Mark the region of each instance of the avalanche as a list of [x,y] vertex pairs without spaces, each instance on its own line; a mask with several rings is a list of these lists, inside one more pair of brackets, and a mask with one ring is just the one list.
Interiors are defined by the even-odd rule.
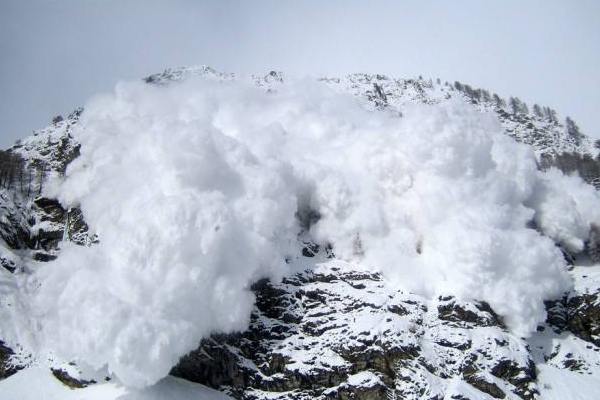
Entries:
[[[106,367],[128,386],[145,387],[165,376],[180,357],[197,346],[199,339],[212,333],[245,329],[254,300],[248,286],[261,277],[280,279],[292,270],[289,261],[300,256],[300,239],[331,245],[337,258],[367,265],[404,289],[427,296],[446,294],[489,302],[516,335],[528,335],[546,317],[542,300],[562,294],[570,285],[562,255],[554,240],[573,250],[580,250],[593,221],[600,222],[597,192],[577,178],[554,171],[550,175],[537,171],[532,150],[505,137],[494,116],[477,113],[457,99],[438,105],[411,105],[402,115],[366,109],[350,95],[334,91],[321,82],[293,81],[267,91],[243,80],[223,81],[207,78],[193,78],[167,85],[120,83],[114,92],[91,99],[74,135],[81,144],[81,156],[70,165],[65,178],[56,178],[46,187],[46,195],[57,197],[66,206],[79,204],[91,229],[100,236],[99,243],[88,248],[63,243],[60,258],[39,268],[28,286],[30,314],[39,328],[28,345],[38,354],[53,353],[96,369]],[[308,214],[315,218],[297,220]]]

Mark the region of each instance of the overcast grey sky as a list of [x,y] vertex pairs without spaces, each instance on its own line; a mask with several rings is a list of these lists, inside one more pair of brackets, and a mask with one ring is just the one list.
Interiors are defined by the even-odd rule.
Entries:
[[276,69],[299,75],[333,75],[354,72],[381,72],[400,77],[422,76],[451,81],[457,80],[488,89],[504,96],[515,95],[530,103],[536,102],[556,108],[560,117],[571,115],[588,135],[600,137],[600,113],[597,106],[600,85],[600,0],[476,1],[360,1],[342,0],[266,1],[222,0],[218,1],[152,0],[0,0],[0,147],[5,148],[34,129],[44,127],[55,114],[66,114],[97,92],[111,90],[117,81],[136,79],[172,66],[206,64],[223,71],[250,73]]

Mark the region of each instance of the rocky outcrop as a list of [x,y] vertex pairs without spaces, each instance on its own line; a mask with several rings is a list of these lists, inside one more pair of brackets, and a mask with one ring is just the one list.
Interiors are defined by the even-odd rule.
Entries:
[[92,384],[97,383],[93,380],[89,380],[78,379],[71,376],[68,372],[63,369],[59,368],[51,368],[51,372],[55,378],[65,385],[73,389],[79,389],[84,388]]
[[558,300],[550,301],[546,302],[547,314],[547,322],[555,329],[557,333],[567,331],[586,341],[590,342],[600,347],[600,290],[592,294],[587,294],[573,293]]
[[[24,205],[19,201],[9,201],[1,197],[5,194],[0,192],[0,213],[3,218],[0,222],[0,235],[10,249],[28,251],[27,256],[37,261],[49,261],[56,258],[60,242],[65,239],[81,245],[88,245],[94,242],[97,238],[88,236],[88,227],[79,208],[64,209],[57,200],[43,197],[37,197],[30,203]],[[11,272],[15,271],[18,267],[14,259],[0,256],[0,265]]]
[[10,358],[14,353],[4,342],[0,341],[0,380],[4,379],[16,373],[20,368],[16,367],[10,363]]
[[81,245],[89,244],[88,231],[88,227],[79,208],[74,207],[69,209],[64,209],[57,200],[43,197],[38,197],[34,201],[36,220],[35,225],[31,228],[35,228],[33,236],[35,241],[34,248],[40,248],[46,251],[51,251],[57,249],[58,243],[62,240],[66,239]]
[[35,192],[30,195],[41,194],[40,185],[43,181],[45,176],[52,171],[60,174],[64,174],[69,163],[80,155],[80,144],[72,137],[71,132],[78,123],[80,117],[83,112],[83,108],[78,108],[69,115],[68,118],[58,121],[43,129],[34,131],[32,135],[17,142],[9,151],[20,155],[26,162],[26,166],[29,170],[34,171],[38,177],[31,177],[30,179],[37,180],[37,186],[32,190]]
[[600,346],[600,292],[592,294],[583,294],[569,298],[566,305],[567,311],[567,316],[568,330],[582,339],[593,343],[597,346]]
[[508,333],[499,317],[486,303],[461,301],[450,296],[433,301],[394,289],[378,274],[339,262],[330,260],[291,277],[278,284],[260,280],[252,289],[256,295],[256,305],[248,331],[229,335],[215,335],[203,341],[198,349],[184,357],[172,371],[173,375],[221,389],[240,399],[284,398],[289,399],[327,398],[338,399],[442,399],[449,382],[459,378],[475,389],[497,398],[532,399],[537,392],[535,366],[529,355],[526,342]]

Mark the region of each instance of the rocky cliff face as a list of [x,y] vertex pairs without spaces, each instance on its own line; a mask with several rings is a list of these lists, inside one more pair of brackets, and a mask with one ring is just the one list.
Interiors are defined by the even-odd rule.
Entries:
[[449,295],[432,301],[397,290],[381,276],[355,266],[331,260],[313,264],[307,261],[307,270],[277,284],[258,282],[253,289],[258,297],[249,330],[239,334],[213,337],[203,341],[199,349],[183,358],[172,374],[225,390],[235,397],[247,399],[286,398],[302,399],[317,398],[361,399],[440,399],[446,396],[466,396],[465,386],[476,393],[482,392],[496,398],[514,398],[533,399],[537,392],[535,364],[531,359],[527,342],[508,333],[501,320],[488,304],[480,302],[462,302]]
[[231,335],[217,335],[202,341],[199,348],[185,357],[172,371],[173,375],[215,387],[241,399],[303,399],[322,398],[345,399],[520,399],[539,399],[540,389],[549,384],[544,377],[537,377],[538,365],[549,365],[556,369],[599,377],[600,357],[597,332],[600,283],[597,278],[588,279],[586,267],[578,267],[572,272],[578,288],[585,284],[585,293],[574,291],[562,299],[548,303],[548,320],[531,339],[522,339],[511,334],[488,304],[480,302],[462,302],[450,296],[429,300],[397,290],[381,276],[355,266],[321,258],[320,262],[312,263],[306,258],[306,271],[284,280],[280,285],[261,281],[253,287],[257,300],[248,331]]
[[[483,302],[464,302],[448,295],[432,300],[397,290],[383,276],[335,259],[331,253],[310,243],[303,251],[300,272],[277,283],[259,280],[252,288],[256,296],[256,303],[248,330],[230,335],[216,334],[204,340],[171,371],[173,375],[220,389],[239,399],[304,399],[321,398],[346,399],[541,399],[553,383],[549,371],[590,376],[600,379],[600,266],[585,265],[587,256],[582,254],[571,271],[575,284],[573,290],[562,297],[547,302],[548,318],[533,337],[526,339],[511,334],[491,307]],[[534,147],[540,161],[552,162],[566,152],[597,161],[597,151],[589,138],[571,136],[559,122],[520,112],[512,113],[497,102],[450,85],[418,79],[394,79],[380,75],[355,74],[344,78],[324,78],[324,82],[337,90],[348,91],[372,109],[401,114],[406,104],[442,102],[456,96],[463,97],[479,111],[496,113],[508,136]],[[11,273],[20,273],[30,261],[47,261],[59,256],[60,241],[67,239],[88,246],[97,238],[90,237],[81,210],[65,210],[57,201],[32,194],[25,196],[10,188],[0,192],[0,234],[4,242],[0,259],[3,267]],[[70,134],[82,111],[78,109],[65,120],[58,120],[52,125],[17,143],[10,151],[20,154],[33,170],[43,171],[44,176],[64,173],[69,162],[79,155],[79,146]],[[170,70],[144,79],[150,84],[168,84],[195,74],[203,74],[218,80],[235,79],[234,75],[219,73],[207,67]],[[0,379],[17,371],[10,361],[12,351],[0,341]],[[280,73],[272,72],[264,76],[253,76],[255,84],[274,91],[284,78]],[[593,233],[586,248],[589,257],[597,261],[598,235]]]
[[80,244],[87,243],[87,228],[80,211],[76,208],[66,211],[57,200],[42,197],[44,183],[51,175],[63,175],[69,163],[79,155],[79,145],[69,133],[78,122],[83,109],[76,110],[65,119],[57,117],[52,125],[34,132],[31,136],[18,141],[8,152],[19,155],[24,161],[23,172],[18,174],[18,180],[8,187],[0,189],[0,235],[9,248],[18,252],[19,261],[15,261],[15,255],[4,252],[0,257],[0,263],[12,272],[18,267],[22,269],[28,260],[47,261],[56,258],[58,244],[64,238],[65,228],[69,238]]

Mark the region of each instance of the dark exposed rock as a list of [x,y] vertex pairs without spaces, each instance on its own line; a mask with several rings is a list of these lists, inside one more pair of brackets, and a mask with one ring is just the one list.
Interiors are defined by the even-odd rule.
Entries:
[[593,294],[572,294],[568,297],[566,296],[560,299],[545,302],[547,313],[547,322],[558,332],[569,331],[582,339],[600,346],[600,291]]
[[496,364],[491,370],[491,374],[512,384],[515,388],[514,392],[525,400],[533,400],[538,393],[537,389],[533,389],[531,384],[537,380],[537,376],[535,364],[531,359],[525,367],[517,365],[513,360],[505,359]]
[[302,248],[302,255],[305,257],[313,257],[318,253],[320,249],[319,245],[313,242],[306,242]]
[[0,380],[4,379],[16,373],[20,368],[13,366],[10,362],[10,358],[14,353],[4,342],[0,340]]
[[476,324],[478,326],[493,326],[504,327],[503,323],[499,317],[486,302],[474,302],[476,309],[467,310],[459,304],[458,304],[450,298],[441,298],[442,303],[438,305],[439,318],[442,320],[449,321],[462,325],[466,323]]
[[465,374],[464,377],[465,381],[474,387],[481,391],[490,395],[495,398],[500,399],[505,399],[506,395],[496,384],[487,380],[481,376],[476,373],[471,374]]
[[38,198],[34,200],[34,204],[38,207],[39,213],[38,212],[39,218],[38,223],[48,222],[46,223],[43,228],[37,229],[35,236],[35,244],[34,248],[42,249],[48,251],[56,249],[63,236],[64,226],[64,222],[66,218],[66,212],[57,201],[43,198]]
[[63,369],[56,368],[52,368],[51,371],[54,377],[62,383],[72,389],[78,389],[86,387],[96,382],[92,380],[90,381],[77,379],[69,375],[68,372]]
[[388,311],[398,315],[407,315],[410,313],[409,312],[406,308],[401,305],[397,304],[391,304],[393,305],[388,305]]
[[36,244],[34,248],[40,248],[47,251],[56,250],[65,233],[65,225],[67,225],[67,235],[69,240],[77,244],[83,245],[87,244],[92,240],[88,236],[88,227],[84,219],[80,209],[75,207],[66,211],[57,200],[43,197],[39,197],[34,200],[38,218],[38,223],[42,222],[46,222],[43,229],[38,229],[37,233],[34,237]]
[[568,359],[563,361],[563,367],[572,371],[577,371],[581,370],[584,365],[582,361],[575,359]]
[[13,260],[8,259],[1,257],[0,258],[0,266],[12,273],[17,269],[17,266]]
[[440,340],[435,343],[440,346],[447,347],[455,348],[461,350],[466,350],[470,348],[471,348],[472,342],[471,340],[467,340],[466,342],[461,343],[457,343],[451,342],[445,339]]
[[546,322],[557,329],[558,331],[562,331],[566,329],[568,324],[568,314],[566,306],[566,296],[560,299],[550,300],[544,302],[547,314]]
[[597,346],[600,346],[600,292],[593,294],[583,294],[576,296],[570,297],[567,302],[568,320],[568,326],[570,331],[582,339],[593,343]]
[[45,252],[34,252],[33,256],[32,258],[37,261],[46,262],[55,260],[57,257],[56,255],[47,253]]
[[326,397],[331,399],[350,400],[388,400],[388,390],[385,384],[379,380],[354,384],[347,383],[343,384],[336,390],[331,391]]

